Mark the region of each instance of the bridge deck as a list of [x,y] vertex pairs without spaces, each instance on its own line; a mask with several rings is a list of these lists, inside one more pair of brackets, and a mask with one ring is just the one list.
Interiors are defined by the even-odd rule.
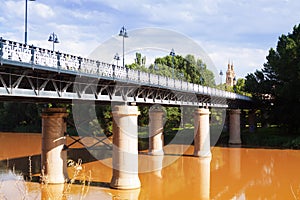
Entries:
[[14,99],[30,101],[71,102],[75,100],[91,100],[98,103],[117,102],[134,102],[138,104],[159,104],[200,106],[223,107],[227,107],[231,105],[241,105],[251,102],[251,98],[241,95],[179,80],[135,70],[90,59],[31,46],[7,40],[0,38],[0,96],[1,100],[10,100]]

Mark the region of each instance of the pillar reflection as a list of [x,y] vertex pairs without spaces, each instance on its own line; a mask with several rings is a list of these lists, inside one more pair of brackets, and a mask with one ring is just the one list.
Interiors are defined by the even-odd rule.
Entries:
[[229,152],[229,171],[230,177],[236,179],[240,179],[241,177],[241,145],[237,144],[239,145],[229,145],[230,148],[228,148]]
[[133,189],[129,190],[115,190],[112,195],[112,200],[120,200],[118,199],[123,200],[123,199],[130,200],[138,200],[140,195],[140,189]]
[[64,194],[65,185],[63,184],[43,184],[45,185],[41,185],[41,200],[46,200],[50,199],[61,200],[65,199]]
[[200,158],[198,162],[199,166],[199,175],[200,179],[199,184],[199,189],[200,199],[206,200],[210,199],[210,169],[211,157],[207,157],[205,158]]

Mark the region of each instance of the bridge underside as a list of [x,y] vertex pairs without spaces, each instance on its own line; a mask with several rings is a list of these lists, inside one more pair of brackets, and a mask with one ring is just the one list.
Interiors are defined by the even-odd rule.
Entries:
[[2,101],[16,101],[48,103],[77,103],[81,101],[93,101],[97,104],[109,104],[112,102],[143,104],[159,104],[171,106],[178,106],[227,107],[231,106],[238,107],[242,107],[245,102],[209,94],[194,93],[184,90],[175,90],[170,87],[155,85],[147,85],[129,81],[119,80],[115,78],[92,76],[76,71],[70,71],[36,65],[27,64],[9,60],[3,63],[0,69],[0,93]]

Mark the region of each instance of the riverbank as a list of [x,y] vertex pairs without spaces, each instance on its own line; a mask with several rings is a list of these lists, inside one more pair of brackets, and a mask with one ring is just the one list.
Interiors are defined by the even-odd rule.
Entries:
[[[270,127],[268,128],[258,128],[252,133],[247,129],[241,130],[242,147],[255,148],[285,149],[300,149],[300,135],[294,134],[289,134],[285,133],[282,129],[275,127]],[[164,133],[164,144],[167,145],[171,143],[174,144],[193,144],[193,140],[194,128],[187,128],[189,129],[175,130],[170,131],[166,130]],[[211,146],[216,146],[227,147],[229,139],[229,132],[219,132],[213,128],[211,128]],[[146,132],[142,132],[144,133],[139,133],[139,150],[144,150],[148,149],[148,145],[149,139]]]
[[[267,128],[257,128],[253,133],[251,132],[247,129],[241,131],[241,138],[243,147],[264,148],[285,149],[300,149],[300,135],[296,134],[290,134],[286,133],[281,129],[277,127],[269,127]],[[219,146],[227,146],[228,144],[229,137],[229,133],[227,132],[223,132],[220,137],[216,145]]]

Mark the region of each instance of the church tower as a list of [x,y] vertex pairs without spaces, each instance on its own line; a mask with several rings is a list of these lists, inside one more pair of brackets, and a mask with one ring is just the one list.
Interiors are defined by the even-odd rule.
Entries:
[[236,80],[235,76],[234,67],[232,63],[231,66],[229,62],[228,64],[228,68],[226,72],[226,86],[234,86],[236,84]]

